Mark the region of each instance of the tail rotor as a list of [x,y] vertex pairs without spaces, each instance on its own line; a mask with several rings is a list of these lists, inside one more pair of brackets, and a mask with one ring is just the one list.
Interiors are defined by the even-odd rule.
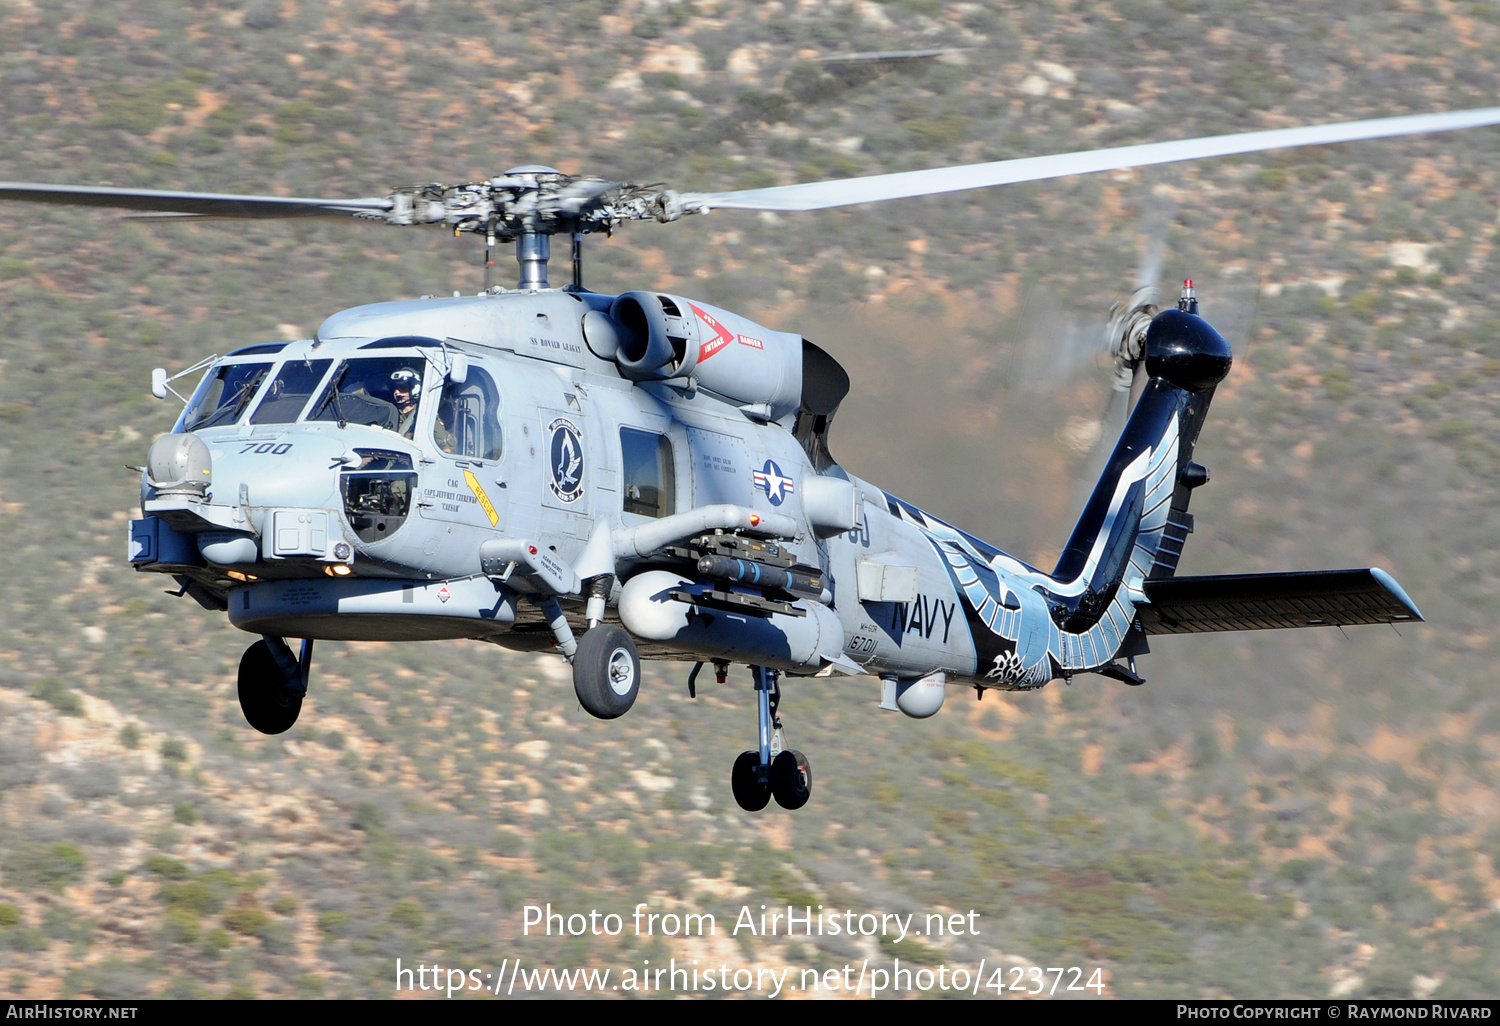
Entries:
[[1112,309],[1106,332],[1106,348],[1112,362],[1112,393],[1107,421],[1112,427],[1118,428],[1135,404],[1145,383],[1144,359],[1146,334],[1152,320],[1161,309],[1161,293],[1154,284],[1144,284],[1137,287],[1128,300],[1116,304]]

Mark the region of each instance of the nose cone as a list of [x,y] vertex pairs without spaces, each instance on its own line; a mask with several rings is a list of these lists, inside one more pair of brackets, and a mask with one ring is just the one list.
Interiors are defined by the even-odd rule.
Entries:
[[273,440],[228,438],[213,438],[214,495],[217,502],[233,504],[237,501],[251,507],[339,508],[338,482],[346,440],[334,435],[295,430],[280,433]]
[[208,445],[194,433],[166,434],[152,443],[147,455],[146,483],[160,495],[176,494],[205,495],[211,483],[212,461]]
[[1219,383],[1228,373],[1232,364],[1232,353],[1228,342],[1204,319],[1196,315],[1170,309],[1157,314],[1152,320],[1146,336],[1146,368],[1149,376],[1161,378],[1189,392],[1201,392]]

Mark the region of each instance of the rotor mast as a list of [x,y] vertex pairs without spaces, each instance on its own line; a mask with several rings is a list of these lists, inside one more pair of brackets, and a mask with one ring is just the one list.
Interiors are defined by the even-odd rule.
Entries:
[[[520,271],[518,288],[523,291],[537,291],[549,288],[547,267],[550,257],[550,237],[548,233],[528,231],[520,234],[516,239],[516,257]],[[487,288],[492,286],[487,282]]]

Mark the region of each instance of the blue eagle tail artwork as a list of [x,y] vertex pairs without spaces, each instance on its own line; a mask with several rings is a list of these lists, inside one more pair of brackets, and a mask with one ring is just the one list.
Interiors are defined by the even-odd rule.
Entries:
[[947,567],[973,642],[974,666],[968,678],[980,686],[1022,691],[1091,671],[1135,686],[1143,683],[1134,659],[1147,651],[1150,635],[1420,621],[1418,608],[1390,576],[1378,568],[1180,577],[1175,572],[1194,519],[1187,509],[1194,489],[1207,482],[1208,472],[1192,456],[1216,387],[1229,372],[1233,358],[1227,341],[1197,313],[1197,301],[1187,291],[1179,308],[1158,312],[1147,331],[1143,357],[1146,385],[1051,574],[1043,572],[891,496],[892,512],[921,528]]

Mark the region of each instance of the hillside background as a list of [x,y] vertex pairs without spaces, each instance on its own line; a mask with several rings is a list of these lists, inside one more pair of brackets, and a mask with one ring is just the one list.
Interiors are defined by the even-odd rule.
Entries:
[[[1101,967],[1114,997],[1496,996],[1500,960],[1500,702],[1496,681],[1500,515],[1500,299],[1496,298],[1500,130],[1483,130],[1203,162],[786,218],[724,212],[587,240],[585,282],[596,289],[658,288],[700,297],[818,341],[848,366],[855,385],[833,428],[833,452],[849,469],[1042,566],[1063,543],[1108,394],[1086,342],[1133,280],[1146,239],[1164,238],[1163,285],[1188,276],[1237,355],[1197,450],[1214,481],[1197,495],[1183,573],[1378,565],[1395,574],[1428,618],[1422,626],[1158,640],[1139,690],[1088,675],[1029,695],[951,696],[926,723],[878,712],[873,679],[792,681],[783,708],[791,741],[812,758],[815,800],[800,813],[741,814],[728,791],[729,765],[755,734],[746,671],[687,698],[683,665],[653,669],[630,716],[606,725],[579,710],[563,662],[476,645],[320,644],[311,696],[294,731],[266,739],[245,726],[234,696],[234,667],[250,639],[123,562],[138,462],[178,409],[149,398],[149,375],[257,340],[307,336],[328,313],[360,303],[482,286],[475,240],[350,223],[137,225],[106,212],[0,206],[0,992],[15,997],[391,996],[396,960],[488,970],[519,956],[529,965],[639,967],[645,959],[824,968],[893,955],[913,964]],[[1500,95],[1500,27],[1493,4],[1450,0],[1355,0],[1322,9],[1260,1],[738,3],[682,0],[157,3],[0,0],[0,179],[315,196],[377,195],[392,185],[473,179],[525,162],[690,190],[751,187],[1307,123],[1485,106]],[[980,911],[981,936],[894,946],[823,939],[608,940],[520,937],[522,905],[547,902],[565,910],[714,912],[726,926],[742,905],[809,904],[860,911]],[[902,66],[818,64],[834,54],[939,47],[960,52]]]

